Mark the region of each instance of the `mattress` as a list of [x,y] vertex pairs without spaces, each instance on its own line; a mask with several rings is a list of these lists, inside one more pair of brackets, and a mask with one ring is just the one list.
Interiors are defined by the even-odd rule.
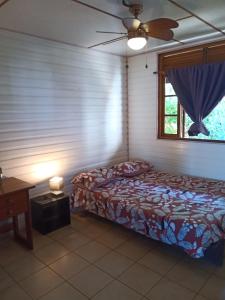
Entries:
[[211,245],[217,242],[225,237],[225,181],[209,180],[196,177],[171,175],[167,173],[152,170],[141,175],[130,178],[117,178],[102,187],[89,190],[81,186],[74,185],[73,200],[73,206],[82,208],[103,217],[115,222],[151,238],[172,245],[176,245],[184,249],[185,252],[191,256],[197,258],[203,257],[206,249]]

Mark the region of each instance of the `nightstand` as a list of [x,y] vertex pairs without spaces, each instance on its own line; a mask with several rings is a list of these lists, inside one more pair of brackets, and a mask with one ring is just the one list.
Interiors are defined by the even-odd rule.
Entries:
[[46,234],[69,224],[70,224],[70,205],[69,196],[64,194],[57,196],[51,193],[48,193],[35,198],[31,199],[32,223],[33,227],[41,233]]

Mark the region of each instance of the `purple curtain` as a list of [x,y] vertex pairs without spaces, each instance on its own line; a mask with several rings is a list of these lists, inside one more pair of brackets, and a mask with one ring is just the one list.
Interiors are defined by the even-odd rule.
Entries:
[[200,133],[208,136],[210,134],[208,130],[204,125],[203,120],[216,106],[222,99],[225,94],[225,61],[220,63],[214,63],[190,66],[191,67],[180,68],[168,70],[166,73],[168,80],[172,85],[181,105],[190,118],[192,119],[193,123],[188,131],[189,136],[196,136]]

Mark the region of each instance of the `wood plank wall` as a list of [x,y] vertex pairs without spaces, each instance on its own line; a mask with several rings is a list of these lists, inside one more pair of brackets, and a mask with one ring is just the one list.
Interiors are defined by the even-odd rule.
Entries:
[[[164,170],[175,173],[187,174],[225,180],[225,172],[224,174],[225,164],[224,156],[225,150],[225,144],[186,141],[168,140],[161,140],[157,139],[158,107],[158,77],[152,73],[157,71],[158,66],[157,53],[151,53],[129,58],[129,69],[128,80],[129,86],[128,90],[129,108],[129,150],[131,158],[140,158],[145,159],[153,163],[157,169]],[[146,60],[148,63],[149,68],[145,69]]]
[[66,184],[66,190],[70,192],[71,186],[70,181],[74,173],[97,166],[108,165],[127,159],[128,148],[127,141],[127,97],[125,60],[121,57],[35,38],[0,30],[0,164],[6,176],[15,176],[38,185],[32,195],[40,194],[48,190],[47,181],[51,176],[58,175],[64,176]]

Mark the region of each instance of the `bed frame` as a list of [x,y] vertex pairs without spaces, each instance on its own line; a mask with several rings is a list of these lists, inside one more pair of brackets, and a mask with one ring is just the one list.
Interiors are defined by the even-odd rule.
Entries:
[[224,253],[225,241],[223,240],[221,240],[214,244],[213,244],[206,250],[204,258],[208,261],[212,263],[217,266],[221,266],[223,265]]

